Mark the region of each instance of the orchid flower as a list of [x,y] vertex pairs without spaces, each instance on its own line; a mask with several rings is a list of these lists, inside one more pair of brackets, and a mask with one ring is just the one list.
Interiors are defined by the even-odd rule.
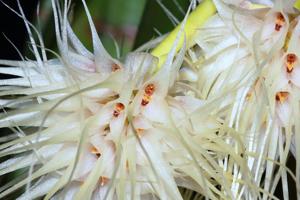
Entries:
[[[188,51],[185,64],[181,71],[180,82],[187,82],[198,94],[203,100],[214,102],[216,107],[221,108],[220,118],[224,120],[224,125],[236,132],[238,138],[227,138],[226,143],[232,146],[233,150],[237,156],[242,154],[245,163],[240,163],[231,155],[220,159],[219,164],[223,167],[225,172],[232,173],[233,180],[230,186],[234,199],[261,199],[276,198],[273,194],[281,179],[284,199],[289,199],[289,190],[287,176],[291,176],[295,182],[299,199],[300,189],[300,166],[297,160],[296,173],[295,175],[285,166],[290,150],[296,159],[299,157],[299,121],[299,80],[298,72],[299,32],[299,11],[293,8],[293,1],[282,1],[268,2],[259,9],[252,9],[251,2],[243,1],[224,1],[214,0],[218,14],[210,18],[194,38],[194,44]],[[245,179],[247,172],[251,174],[249,179]],[[241,152],[240,145],[244,148],[245,152]],[[218,101],[221,97],[223,101]]]
[[[1,137],[0,157],[5,159],[0,165],[0,175],[16,172],[24,172],[20,176],[3,185],[0,189],[0,199],[19,190],[24,190],[18,199],[104,199],[184,199],[178,187],[195,191],[207,199],[276,199],[274,191],[281,179],[284,199],[288,199],[289,193],[287,179],[288,174],[295,180],[297,191],[300,192],[300,162],[295,175],[285,166],[290,149],[296,158],[300,156],[299,113],[299,29],[297,13],[291,2],[261,0],[259,6],[252,1],[236,0],[205,0],[188,16],[194,0],[182,23],[158,45],[146,44],[153,51],[137,51],[128,54],[124,60],[115,59],[107,53],[98,36],[86,3],[82,0],[92,34],[93,53],[83,46],[73,31],[68,19],[69,0],[62,4],[52,0],[58,53],[45,49],[40,35],[25,17],[22,8],[17,13],[25,22],[35,59],[18,61],[0,60],[1,65],[10,66],[0,68],[1,73],[14,75],[19,77],[0,81],[0,95],[3,112],[0,116],[0,127],[9,127],[15,134]],[[46,51],[52,52],[57,58],[48,60]],[[38,35],[37,40],[33,38],[33,32]]]
[[[93,53],[87,50],[80,42],[72,30],[67,18],[69,1],[65,1],[62,10],[58,1],[52,0],[56,36],[59,53],[56,59],[48,59],[42,41],[36,42],[32,36],[34,29],[25,17],[21,7],[18,15],[23,18],[29,34],[36,60],[13,61],[1,60],[2,65],[11,66],[0,68],[1,73],[15,75],[20,77],[1,81],[1,103],[3,110],[0,121],[0,127],[11,127],[16,136],[13,140],[5,136],[0,139],[7,142],[0,145],[0,157],[11,157],[0,164],[0,175],[27,169],[23,180],[13,179],[2,187],[0,193],[0,199],[25,187],[25,192],[17,199],[34,199],[40,197],[47,199],[140,199],[155,197],[161,199],[182,199],[178,186],[190,188],[203,192],[213,199],[217,199],[215,182],[225,182],[218,174],[221,168],[215,169],[217,164],[204,148],[200,150],[191,139],[192,133],[186,130],[191,128],[188,116],[204,104],[197,98],[169,94],[183,60],[185,51],[183,46],[175,56],[178,39],[171,51],[167,56],[165,63],[157,73],[152,74],[158,63],[158,59],[149,53],[142,52],[132,53],[122,62],[111,57],[105,50],[98,36],[85,2],[82,1],[92,33]],[[214,132],[219,123],[211,116],[209,126],[203,124],[192,131],[204,129]],[[32,127],[33,131],[28,133],[23,127]],[[196,124],[198,117],[190,117]],[[206,161],[202,156],[211,159]],[[200,159],[203,166],[200,170]],[[19,96],[13,100],[11,96]],[[176,124],[177,119],[182,122]],[[199,152],[195,155],[196,148]],[[38,46],[42,47],[39,52]]]

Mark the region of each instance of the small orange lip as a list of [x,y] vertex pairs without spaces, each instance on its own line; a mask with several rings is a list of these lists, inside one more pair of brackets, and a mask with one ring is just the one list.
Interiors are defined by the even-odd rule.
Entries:
[[285,19],[282,13],[277,13],[275,25],[275,29],[276,31],[280,31],[285,22]]
[[147,85],[144,90],[144,95],[142,100],[141,103],[142,106],[145,106],[150,102],[151,98],[151,97],[154,93],[155,89],[155,85],[152,83],[151,83]]
[[151,99],[151,96],[150,96],[146,94],[145,93],[141,102],[141,105],[144,106],[148,105]]
[[113,72],[114,72],[121,69],[121,68],[118,64],[114,63],[114,65],[113,63],[111,68]]
[[289,95],[289,92],[283,91],[279,91],[281,92],[277,92],[275,97],[276,101],[281,102],[279,103],[284,103],[287,99]]
[[295,64],[297,60],[297,56],[293,53],[289,53],[288,55],[287,53],[286,60],[286,64],[285,62],[286,67],[286,71],[289,73],[291,73],[293,70],[295,66]]
[[144,129],[140,128],[137,128],[136,131],[137,135],[140,137],[143,135]]
[[90,149],[90,151],[91,153],[96,155],[98,157],[102,156],[101,155],[101,154],[96,147],[92,146]]
[[118,117],[121,111],[123,111],[125,107],[124,104],[120,103],[117,103],[115,106],[113,113],[114,118],[115,117]]
[[145,93],[150,96],[153,95],[153,94],[155,90],[155,85],[151,83],[152,84],[148,84],[145,89]]
[[100,180],[100,186],[102,186],[102,187],[108,183],[109,179],[107,177],[101,176],[99,182]]

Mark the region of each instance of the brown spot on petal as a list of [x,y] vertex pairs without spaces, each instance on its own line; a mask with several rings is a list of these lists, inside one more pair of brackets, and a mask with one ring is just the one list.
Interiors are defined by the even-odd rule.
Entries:
[[275,98],[277,102],[283,103],[287,100],[289,93],[290,92],[283,91],[279,91],[281,92],[277,92]]
[[127,171],[129,168],[129,162],[130,161],[126,160],[126,167]]
[[141,128],[137,128],[136,131],[138,134],[138,135],[143,134],[141,133],[145,130]]
[[250,100],[252,96],[252,92],[248,92],[246,95],[246,100],[249,101]]
[[132,93],[133,97],[134,95],[135,97],[138,92],[138,90],[133,90]]
[[144,133],[145,129],[140,128],[136,128],[136,130],[135,128],[136,136],[141,137],[142,137],[142,136]]
[[105,104],[111,101],[115,100],[119,98],[119,96],[117,93],[116,95],[110,96],[101,100],[97,101],[97,102],[101,104]]
[[295,64],[297,60],[297,56],[293,53],[289,53],[288,55],[287,53],[285,65],[286,66],[286,70],[289,74],[290,73],[293,71]]
[[280,31],[285,22],[285,19],[282,13],[277,13],[276,17],[275,28],[276,31]]
[[144,93],[150,96],[153,95],[153,94],[155,90],[155,85],[151,83],[152,84],[148,84],[145,89],[144,91],[146,92]]
[[115,117],[118,117],[121,111],[123,111],[125,107],[124,104],[120,103],[117,103],[115,106],[113,113],[114,118]]
[[254,83],[251,87],[249,91],[246,95],[246,100],[248,100],[246,101],[251,100],[252,96],[253,96],[253,92],[262,84],[260,84],[262,80],[263,82],[265,78],[263,77],[256,79]]
[[100,186],[102,186],[102,187],[108,183],[109,179],[107,177],[101,176],[99,182],[100,180]]
[[90,148],[90,152],[95,155],[99,158],[101,155],[101,154],[95,146],[93,146]]
[[112,68],[111,66],[113,72],[114,72],[121,69],[121,67],[117,64],[116,63],[112,64]]
[[151,100],[151,96],[152,96],[155,90],[155,85],[151,83],[147,85],[144,90],[144,95],[142,100],[141,103],[142,106],[146,106],[150,101]]
[[145,94],[142,99],[141,104],[143,106],[144,106],[148,105],[151,99],[151,96]]
[[106,131],[110,131],[110,129],[109,125],[106,125],[103,130]]

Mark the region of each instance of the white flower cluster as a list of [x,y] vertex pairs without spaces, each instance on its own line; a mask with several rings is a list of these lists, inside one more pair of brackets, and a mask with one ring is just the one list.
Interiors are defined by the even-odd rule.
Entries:
[[0,67],[0,73],[15,75],[19,78],[0,80],[0,95],[3,111],[0,115],[0,127],[10,127],[14,135],[0,137],[0,157],[6,158],[0,165],[0,176],[16,171],[21,175],[0,187],[0,199],[25,188],[19,199],[33,199],[41,197],[45,199],[173,199],[184,199],[178,187],[192,189],[208,199],[276,199],[274,192],[280,180],[283,185],[283,195],[286,200],[289,194],[287,177],[291,176],[295,181],[298,194],[300,189],[300,163],[296,167],[296,175],[285,166],[291,148],[295,157],[300,156],[300,110],[299,106],[300,68],[299,60],[300,30],[299,18],[291,3],[264,1],[269,7],[253,10],[249,9],[252,3],[247,1],[230,1],[214,0],[218,13],[207,21],[204,27],[199,28],[190,48],[186,49],[185,41],[177,54],[178,36],[163,66],[157,72],[158,58],[146,52],[131,52],[123,62],[112,58],[105,50],[98,36],[85,2],[83,1],[92,34],[93,54],[84,47],[74,33],[67,19],[69,1],[64,1],[63,9],[58,1],[52,0],[56,36],[59,53],[56,59],[48,59],[41,38],[36,42],[32,36],[35,29],[26,19],[20,7],[20,14],[28,30],[36,60],[11,61],[0,60],[1,64],[11,67]]

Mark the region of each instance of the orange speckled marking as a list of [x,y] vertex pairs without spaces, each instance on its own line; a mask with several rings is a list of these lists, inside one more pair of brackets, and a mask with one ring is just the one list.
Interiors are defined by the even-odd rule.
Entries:
[[129,162],[130,161],[126,160],[126,169],[129,169]]
[[287,99],[289,95],[289,92],[283,91],[279,91],[281,92],[277,92],[275,97],[276,101],[281,102],[279,103],[284,103]]
[[151,96],[145,94],[142,99],[141,104],[143,106],[144,106],[148,105],[151,99]]
[[248,92],[246,95],[246,99],[247,101],[251,99],[252,95],[252,92]]
[[112,64],[112,68],[111,66],[113,72],[114,72],[121,69],[121,67],[117,64],[116,63]]
[[138,135],[142,135],[142,134],[144,130],[145,129],[139,128],[137,128],[136,131]]
[[102,186],[102,187],[108,183],[109,179],[107,177],[101,176],[100,179],[100,186]]
[[100,157],[101,155],[101,154],[98,150],[98,149],[93,146],[90,148],[90,151],[91,153],[97,155],[95,156]]
[[154,93],[155,89],[155,85],[151,83],[147,85],[144,90],[144,95],[142,99],[141,104],[142,106],[146,106],[148,103],[149,105],[149,103],[151,99],[151,97]]
[[144,93],[150,96],[153,95],[153,94],[155,90],[155,85],[151,83],[152,84],[148,84],[145,89],[144,91],[146,92]]
[[289,74],[290,73],[293,71],[295,64],[297,60],[297,56],[293,53],[289,53],[288,55],[287,53],[285,65],[286,65],[286,70]]
[[123,111],[125,107],[124,104],[120,103],[117,103],[115,106],[113,113],[114,118],[115,117],[118,117],[121,111]]
[[285,19],[282,13],[277,13],[275,25],[275,29],[276,31],[280,31],[285,22]]

